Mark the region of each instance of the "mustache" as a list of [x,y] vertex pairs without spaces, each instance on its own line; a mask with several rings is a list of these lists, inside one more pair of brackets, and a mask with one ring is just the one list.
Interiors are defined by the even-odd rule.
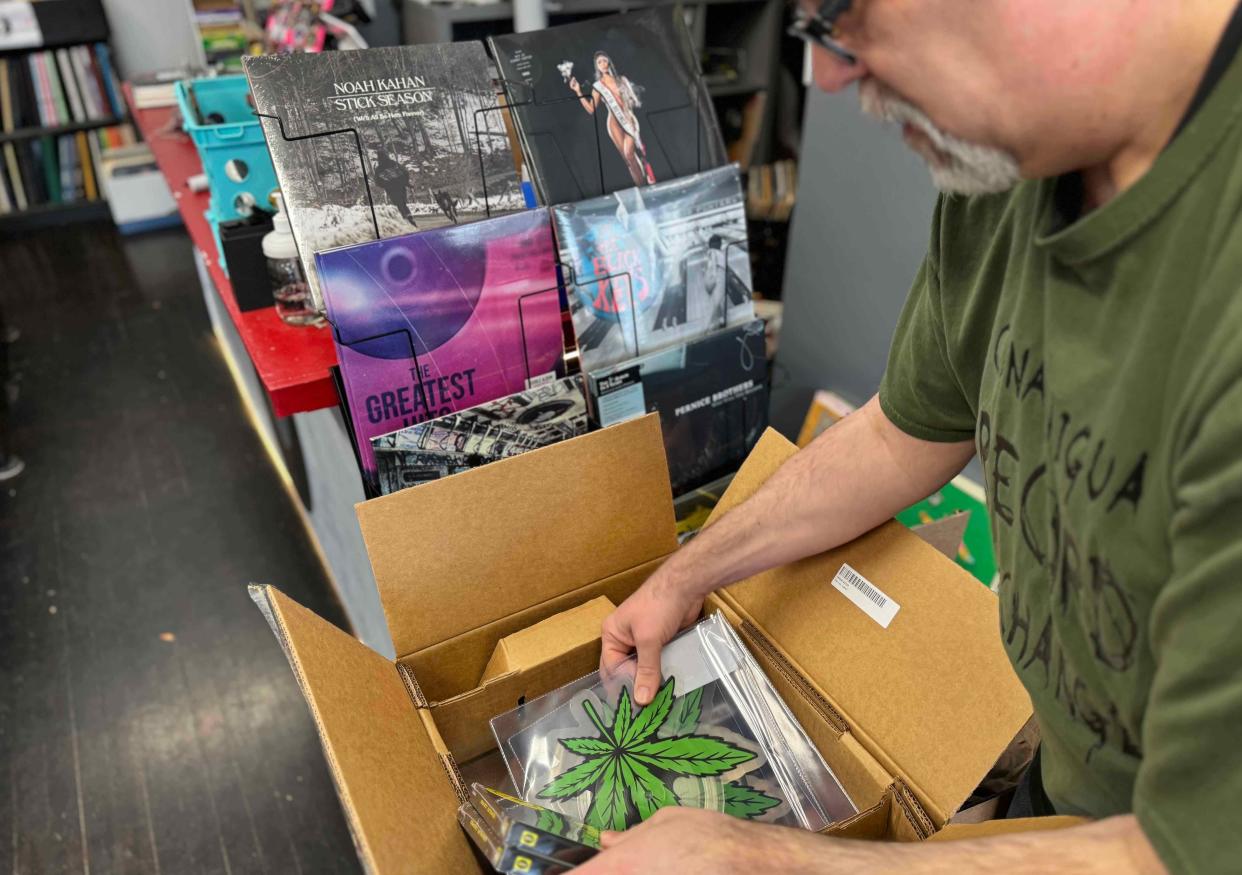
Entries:
[[869,76],[859,84],[860,104],[863,112],[881,121],[899,125],[910,124],[924,132],[940,152],[953,153],[965,149],[987,149],[947,133],[934,123],[927,114],[888,86]]
[[1000,149],[968,141],[945,132],[920,108],[877,79],[869,76],[859,83],[859,98],[862,111],[873,118],[898,125],[910,125],[925,135],[936,154],[936,160],[928,159],[938,183],[944,190],[965,193],[983,193],[1007,190],[1015,185],[1020,178],[1018,161],[1009,153]]

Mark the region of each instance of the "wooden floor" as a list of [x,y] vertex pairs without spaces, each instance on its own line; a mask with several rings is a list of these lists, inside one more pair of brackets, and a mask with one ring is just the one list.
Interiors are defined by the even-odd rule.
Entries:
[[10,414],[13,448],[29,465],[22,477],[0,486],[0,873],[344,873],[360,871],[305,704],[273,636],[245,592],[249,580],[275,583],[303,604],[341,624],[343,615],[291,505],[245,416],[207,322],[186,237],[178,230],[124,240],[107,225],[91,225],[0,239],[0,307],[23,335],[10,349],[21,392]]

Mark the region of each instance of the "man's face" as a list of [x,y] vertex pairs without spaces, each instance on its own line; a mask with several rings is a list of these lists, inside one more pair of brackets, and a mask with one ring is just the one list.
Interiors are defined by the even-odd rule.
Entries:
[[[947,192],[978,193],[1007,190],[1024,177],[1037,177],[1079,169],[1107,148],[1108,126],[1119,121],[1108,97],[1110,85],[1133,63],[1130,38],[1117,33],[1121,0],[970,0],[856,0],[838,22],[837,39],[859,59],[851,66],[817,45],[812,49],[814,78],[818,87],[834,93],[857,81],[862,109],[872,116],[901,125],[906,142],[928,162],[936,185]],[[1127,0],[1130,10],[1151,5],[1155,0]],[[819,0],[800,0],[808,10]]]

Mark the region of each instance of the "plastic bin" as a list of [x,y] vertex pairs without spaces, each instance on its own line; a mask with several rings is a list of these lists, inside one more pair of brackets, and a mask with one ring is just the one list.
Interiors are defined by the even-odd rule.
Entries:
[[192,139],[200,155],[210,192],[210,208],[206,214],[213,227],[219,248],[218,222],[246,217],[255,206],[271,211],[270,194],[279,187],[260,122],[248,101],[249,87],[244,75],[177,81],[175,91],[185,129]]

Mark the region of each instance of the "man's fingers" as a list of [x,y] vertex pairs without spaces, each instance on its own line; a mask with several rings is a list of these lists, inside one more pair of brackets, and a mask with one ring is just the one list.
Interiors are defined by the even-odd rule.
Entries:
[[637,642],[637,669],[635,679],[634,696],[636,704],[645,705],[652,700],[661,682],[660,663],[660,651],[663,643],[657,639],[644,639]]
[[620,628],[614,616],[607,617],[602,625],[600,668],[601,674],[606,676],[610,674],[631,655],[633,649],[628,637]]
[[602,642],[600,662],[600,671],[603,676],[610,676],[630,655],[631,649],[613,639],[611,640],[605,637]]

